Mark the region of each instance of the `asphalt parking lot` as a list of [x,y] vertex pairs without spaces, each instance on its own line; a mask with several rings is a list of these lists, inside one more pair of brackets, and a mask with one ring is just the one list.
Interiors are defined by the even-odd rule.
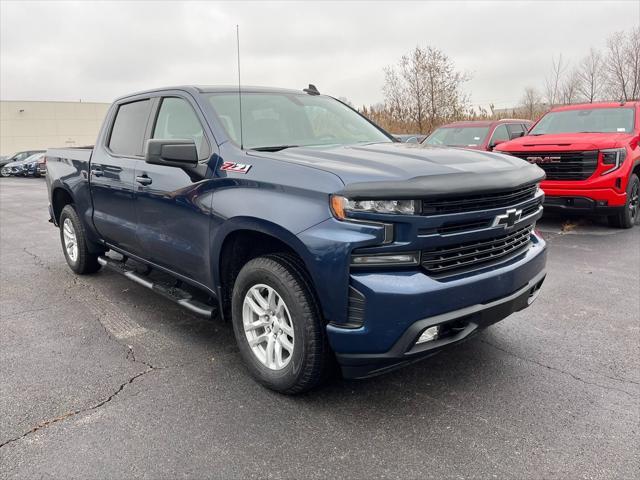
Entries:
[[640,228],[613,231],[600,222],[551,218],[538,225],[550,246],[547,281],[537,302],[466,343],[423,362],[385,376],[358,382],[336,379],[322,389],[303,396],[287,398],[260,387],[244,372],[229,324],[201,319],[113,272],[104,271],[84,278],[73,275],[63,260],[57,230],[48,223],[46,186],[42,179],[2,178],[0,182],[0,478],[273,478],[398,477],[409,478],[637,478],[640,467]]

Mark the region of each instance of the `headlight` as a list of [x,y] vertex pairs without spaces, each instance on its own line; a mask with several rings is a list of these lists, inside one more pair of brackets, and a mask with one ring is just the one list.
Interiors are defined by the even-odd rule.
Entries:
[[378,213],[383,214],[390,214],[411,215],[416,213],[416,206],[417,202],[413,200],[354,200],[334,194],[331,198],[331,208],[337,219],[345,219],[352,212]]
[[602,174],[602,175],[612,172],[620,167],[626,158],[626,149],[622,148],[617,148],[613,149],[606,149],[600,151],[603,165],[612,166]]

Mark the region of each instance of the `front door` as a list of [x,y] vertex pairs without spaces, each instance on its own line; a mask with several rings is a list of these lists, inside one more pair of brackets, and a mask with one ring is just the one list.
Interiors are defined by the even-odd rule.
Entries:
[[144,99],[119,105],[106,141],[95,146],[91,160],[90,182],[94,209],[93,216],[94,225],[100,234],[108,243],[132,253],[139,251],[136,233],[137,221],[134,198],[134,181],[136,165],[143,161],[143,148],[146,130],[151,110],[151,99]]
[[[143,258],[205,285],[211,284],[211,273],[209,255],[209,233],[211,198],[210,186],[202,175],[193,169],[150,164],[139,162],[135,174],[136,188],[137,234]],[[177,92],[176,96],[168,96],[161,99],[151,131],[151,138],[162,139],[190,139],[195,141],[199,156],[204,168],[199,171],[206,171],[206,163],[211,155],[211,143],[204,128],[201,114],[197,113],[197,106]]]

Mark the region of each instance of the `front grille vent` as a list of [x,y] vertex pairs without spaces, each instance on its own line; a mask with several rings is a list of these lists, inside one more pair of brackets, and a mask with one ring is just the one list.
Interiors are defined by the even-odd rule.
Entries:
[[496,208],[509,207],[530,199],[534,197],[538,185],[533,184],[528,186],[506,191],[492,193],[471,195],[456,197],[433,199],[427,199],[422,201],[422,215],[434,215],[466,212],[492,209]]
[[479,241],[469,242],[422,251],[422,266],[430,274],[436,276],[449,275],[462,272],[503,262],[517,255],[530,246],[533,224],[507,234]]
[[544,170],[546,174],[546,180],[585,180],[592,176],[597,167],[598,159],[598,151],[593,150],[591,151],[559,152],[516,152],[510,154],[535,164]]

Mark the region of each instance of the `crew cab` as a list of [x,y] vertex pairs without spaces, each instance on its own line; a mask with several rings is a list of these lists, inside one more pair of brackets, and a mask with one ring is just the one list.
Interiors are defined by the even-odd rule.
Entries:
[[313,85],[303,91],[247,87],[186,87],[147,91],[119,98],[109,109],[94,148],[49,149],[47,157],[51,222],[59,227],[62,249],[69,267],[78,274],[89,274],[105,266],[207,318],[215,314],[231,322],[241,356],[254,378],[271,389],[290,394],[305,391],[321,383],[336,358],[345,378],[365,378],[425,358],[528,306],[537,297],[545,277],[546,245],[533,227],[542,214],[541,169],[510,156],[459,149],[433,148],[401,143],[342,102],[319,93]]
[[640,102],[602,103],[573,105],[554,108],[543,116],[532,128],[526,136],[499,145],[496,150],[519,157],[544,169],[546,173],[546,179],[542,184],[546,208],[576,213],[606,215],[611,226],[622,228],[630,228],[639,221],[640,159]]
[[426,145],[459,147],[478,150],[492,151],[498,145],[505,142],[525,135],[533,123],[529,120],[521,119],[503,119],[499,120],[460,121],[447,124],[439,127],[421,142]]

